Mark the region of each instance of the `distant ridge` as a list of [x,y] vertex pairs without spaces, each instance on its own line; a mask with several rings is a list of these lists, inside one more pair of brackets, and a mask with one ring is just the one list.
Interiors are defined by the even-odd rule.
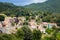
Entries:
[[60,13],[60,0],[49,0],[43,3],[35,3],[28,5],[27,5],[24,7],[31,9],[29,10],[38,11],[50,11]]

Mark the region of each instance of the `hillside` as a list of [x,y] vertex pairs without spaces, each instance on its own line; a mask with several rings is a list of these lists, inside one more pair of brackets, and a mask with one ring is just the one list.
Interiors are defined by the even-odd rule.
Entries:
[[28,5],[27,5],[24,7],[31,9],[29,10],[38,11],[47,11],[56,12],[60,13],[60,0],[49,0],[43,3],[35,3]]
[[0,12],[4,11],[8,9],[14,9],[16,6],[14,4],[10,3],[4,3],[0,2]]
[[0,2],[0,14],[3,13],[1,14],[6,14],[8,16],[25,16],[30,13],[28,13],[29,10],[21,6],[17,6],[11,3],[4,3],[6,2],[2,3],[4,2]]

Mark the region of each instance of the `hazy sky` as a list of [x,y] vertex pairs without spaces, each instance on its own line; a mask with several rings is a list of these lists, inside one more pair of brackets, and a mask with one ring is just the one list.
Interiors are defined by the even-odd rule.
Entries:
[[27,5],[33,3],[41,3],[47,1],[45,0],[0,0],[0,2],[5,2],[14,3],[16,5]]

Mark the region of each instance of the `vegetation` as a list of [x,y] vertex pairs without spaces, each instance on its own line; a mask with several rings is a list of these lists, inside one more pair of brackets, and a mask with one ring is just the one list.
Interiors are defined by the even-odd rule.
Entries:
[[41,40],[41,38],[42,32],[41,34],[40,30],[33,30],[33,40]]
[[24,40],[24,31],[22,29],[18,29],[16,33],[14,34],[18,40]]
[[0,21],[4,21],[5,20],[5,16],[4,15],[0,15]]
[[47,0],[46,2],[42,3],[34,3],[26,6],[24,7],[28,8],[33,11],[47,11],[56,13],[56,12],[60,13],[60,7],[59,3],[60,5],[60,0]]
[[22,26],[22,30],[24,31],[24,40],[32,40],[32,32],[28,26],[24,26],[23,28]]
[[[17,32],[15,34],[0,34],[0,40],[60,40],[60,32],[53,29],[54,31],[52,31],[49,29],[49,31],[47,30],[48,32],[45,32],[49,34],[44,34],[40,32],[40,30],[37,30],[35,29],[33,30],[33,33],[28,26],[23,26],[21,29],[17,29]],[[46,35],[43,38],[42,35]],[[51,31],[51,32],[50,31]],[[57,33],[56,32],[57,32]]]
[[[40,4],[40,3],[37,3],[37,4],[31,4],[32,5],[24,6],[23,8],[22,6],[17,6],[11,3],[2,3],[2,2],[0,2],[0,14],[4,14],[4,15],[0,15],[0,21],[4,21],[5,17],[7,16],[7,17],[15,17],[18,18],[18,17],[25,17],[27,19],[23,22],[23,27],[19,29],[17,29],[17,32],[13,34],[4,34],[2,33],[2,34],[0,33],[0,40],[60,40],[60,9],[59,8],[60,6],[59,3],[60,3],[60,0],[56,0],[53,2],[53,0],[51,0],[45,3]],[[55,23],[58,25],[58,28],[54,27],[50,29],[49,28],[47,29],[45,25],[44,28],[46,28],[46,33],[41,33],[41,31],[40,30],[35,29],[33,31],[29,28],[29,21],[32,19],[32,20],[35,20],[36,23],[37,23],[37,25],[40,25],[40,23],[42,23],[42,22]],[[19,20],[17,19],[17,20],[15,20],[16,22],[12,22],[12,26],[14,26],[15,25],[15,23],[18,24]],[[56,3],[57,1],[58,3]],[[53,4],[53,3],[55,3]],[[53,2],[53,3],[52,3]],[[36,6],[37,5],[37,6]],[[59,7],[58,7],[59,6]]]
[[60,32],[56,33],[56,36],[57,40],[60,40]]

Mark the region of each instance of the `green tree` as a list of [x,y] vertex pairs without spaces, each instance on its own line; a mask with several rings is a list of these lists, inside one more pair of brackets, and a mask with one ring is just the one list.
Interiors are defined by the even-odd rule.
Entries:
[[16,33],[15,32],[15,36],[16,36],[18,40],[23,40],[24,38],[24,31],[22,29],[18,29]]
[[5,16],[4,15],[0,15],[0,21],[4,21],[5,20]]
[[49,35],[50,34],[55,30],[51,29],[46,29],[46,31]]
[[42,21],[45,22],[50,22],[51,17],[49,15],[47,16],[42,18]]
[[59,27],[60,25],[60,18],[57,18],[56,22]]
[[22,26],[22,30],[23,30],[25,34],[24,35],[24,40],[32,40],[32,32],[28,26],[24,26],[23,28]]
[[39,18],[37,19],[36,20],[37,24],[39,24],[43,21]]
[[60,40],[60,32],[56,33],[56,39],[59,40]]
[[42,32],[41,34],[40,30],[33,30],[33,40],[41,40],[41,38]]
[[10,34],[1,34],[0,36],[0,40],[17,40],[17,39],[14,35]]
[[46,37],[43,38],[43,40],[57,40],[55,38],[46,36]]
[[24,25],[28,25],[29,24],[28,21],[26,21],[22,24]]

